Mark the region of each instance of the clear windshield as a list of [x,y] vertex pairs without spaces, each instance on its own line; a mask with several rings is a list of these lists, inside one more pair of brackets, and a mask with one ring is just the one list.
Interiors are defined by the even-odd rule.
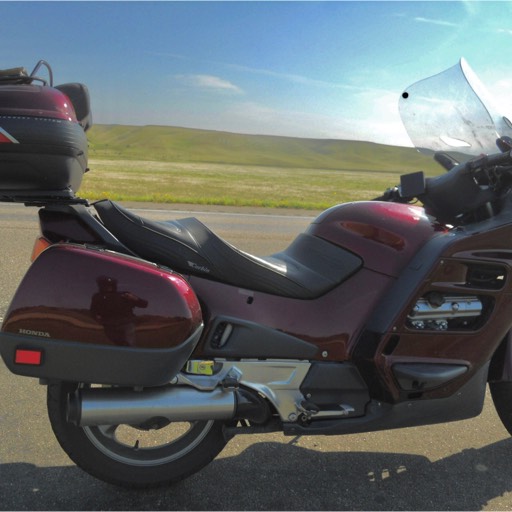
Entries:
[[406,130],[413,143],[419,151],[431,155],[436,152],[441,151],[449,154],[460,162],[479,155],[497,152],[496,139],[505,135],[512,136],[512,126],[509,121],[498,113],[488,92],[463,58],[459,63],[445,71],[411,85],[402,95],[399,102],[399,111]]

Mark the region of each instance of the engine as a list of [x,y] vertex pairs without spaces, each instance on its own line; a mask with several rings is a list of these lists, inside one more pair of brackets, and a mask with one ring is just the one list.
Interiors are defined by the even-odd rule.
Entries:
[[433,330],[444,331],[452,329],[465,329],[472,328],[482,313],[483,307],[482,301],[476,296],[456,296],[446,295],[436,292],[432,292],[418,300],[407,318],[409,327],[416,330]]

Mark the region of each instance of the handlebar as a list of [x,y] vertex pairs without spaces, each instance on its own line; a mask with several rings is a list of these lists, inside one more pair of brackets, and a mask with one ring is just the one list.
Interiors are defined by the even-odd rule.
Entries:
[[511,150],[504,153],[500,153],[488,155],[483,155],[467,162],[463,164],[467,169],[469,171],[473,171],[481,169],[490,167],[494,167],[504,165],[512,165],[512,150]]
[[494,202],[500,195],[502,183],[496,170],[501,167],[500,171],[512,175],[512,149],[503,153],[484,155],[455,166],[445,174],[431,178],[425,178],[423,172],[409,174],[401,176],[401,185],[387,190],[384,194],[375,200],[405,203],[417,198],[424,204],[426,211],[442,222],[452,223],[459,216],[476,210],[485,204]]

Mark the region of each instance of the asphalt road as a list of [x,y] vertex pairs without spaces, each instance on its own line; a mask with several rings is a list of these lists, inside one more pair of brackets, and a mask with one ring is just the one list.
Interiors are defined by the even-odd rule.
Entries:
[[[512,441],[500,422],[489,398],[480,417],[456,423],[357,435],[291,438],[278,434],[237,437],[231,440],[220,456],[201,472],[172,487],[144,492],[123,490],[96,480],[73,465],[54,439],[46,416],[45,389],[34,380],[12,376],[0,361],[0,510],[512,510]],[[284,218],[276,212],[231,212],[192,213],[229,241],[249,252],[268,254],[284,247],[311,219],[302,212],[288,212]],[[4,313],[20,279],[26,270],[33,240],[38,233],[36,209],[0,204],[0,317]],[[161,210],[152,206],[143,215],[162,220],[190,215]]]

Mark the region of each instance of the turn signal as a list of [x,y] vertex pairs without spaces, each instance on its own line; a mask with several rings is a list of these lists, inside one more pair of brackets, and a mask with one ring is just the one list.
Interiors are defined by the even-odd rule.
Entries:
[[31,261],[34,262],[41,253],[50,246],[52,245],[51,242],[44,237],[41,237],[37,238],[34,244],[33,251],[32,249]]

